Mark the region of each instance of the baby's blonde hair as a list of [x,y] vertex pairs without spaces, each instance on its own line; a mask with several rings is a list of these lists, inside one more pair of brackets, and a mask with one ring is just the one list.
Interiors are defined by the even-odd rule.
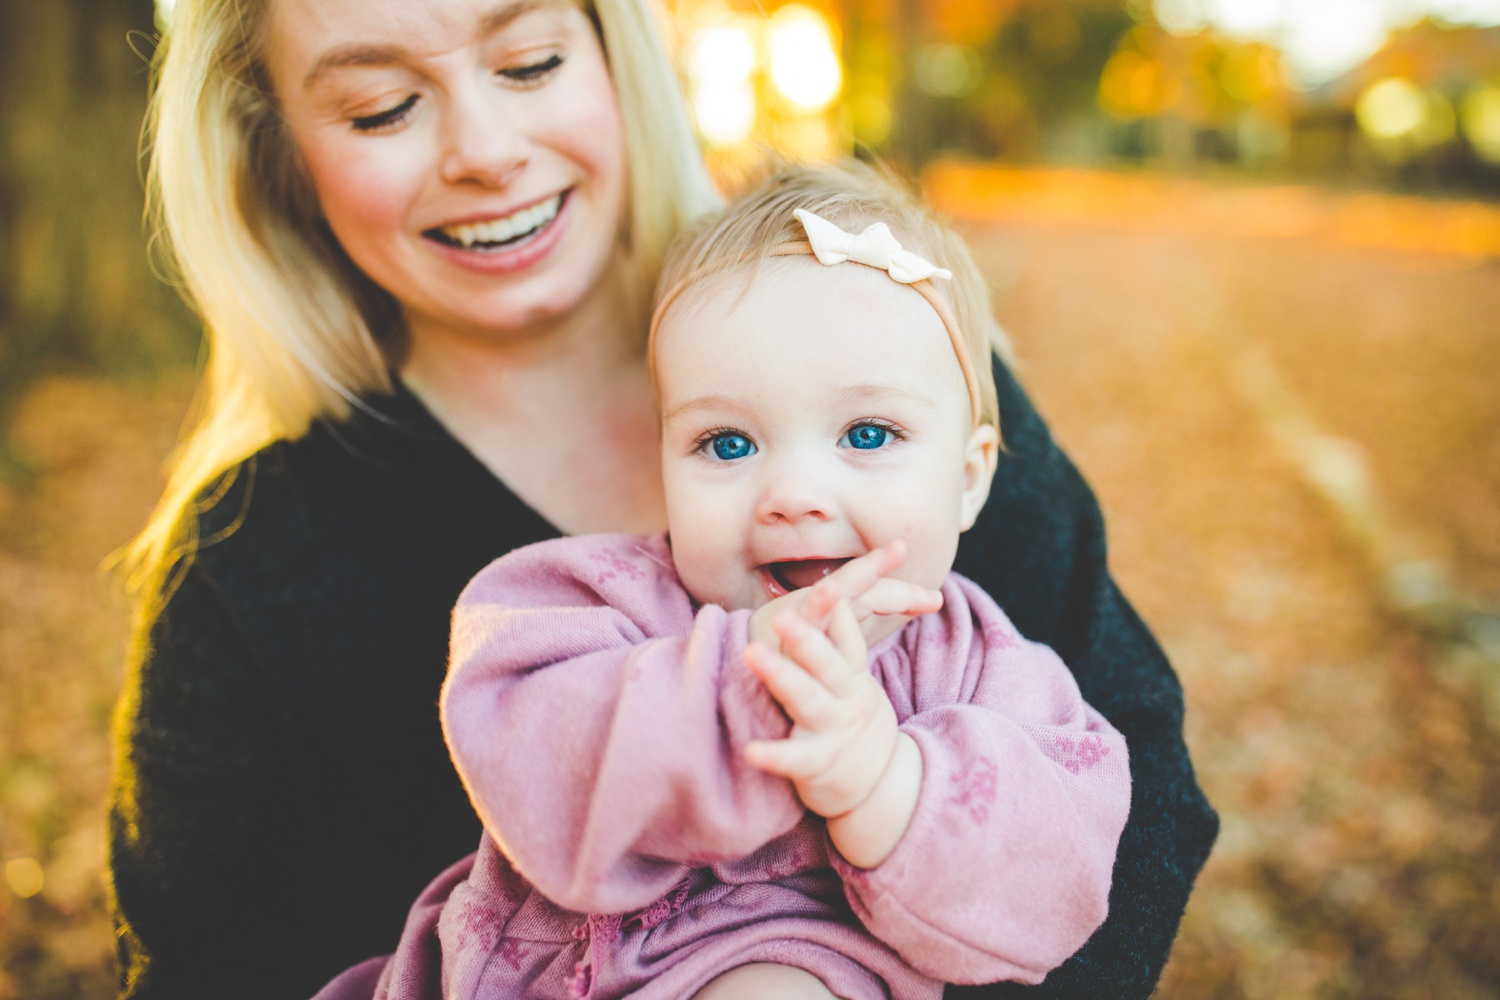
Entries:
[[[159,247],[170,255],[170,269],[205,326],[206,358],[195,418],[173,461],[164,495],[143,531],[123,553],[132,584],[147,591],[163,589],[164,574],[201,544],[191,510],[213,480],[277,438],[297,438],[317,419],[345,417],[363,395],[386,391],[403,345],[403,325],[396,302],[354,267],[322,220],[270,83],[266,65],[272,0],[177,0],[154,62],[154,88],[146,126],[150,152],[148,198]],[[621,253],[638,302],[645,303],[668,245],[683,224],[720,204],[701,157],[651,0],[576,0],[598,28],[621,111],[629,176]]]
[[855,233],[876,222],[887,223],[902,247],[953,273],[952,281],[931,281],[933,289],[953,313],[978,385],[977,423],[1000,427],[992,365],[994,352],[1008,353],[1005,336],[992,314],[988,289],[964,243],[888,171],[856,160],[831,165],[783,167],[716,216],[702,220],[682,233],[669,252],[658,284],[653,329],[660,321],[665,310],[698,288],[710,288],[714,279],[749,267],[753,276],[779,245],[807,239],[793,209],[804,209]]

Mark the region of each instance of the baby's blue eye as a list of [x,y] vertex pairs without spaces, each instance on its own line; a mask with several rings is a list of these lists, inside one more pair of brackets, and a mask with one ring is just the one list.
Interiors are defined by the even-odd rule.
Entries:
[[742,435],[737,433],[719,433],[712,438],[713,451],[717,458],[726,461],[732,461],[750,456],[756,452],[755,445]]
[[851,429],[846,435],[850,446],[856,449],[867,450],[878,449],[886,443],[890,435],[888,429],[872,424],[861,424]]

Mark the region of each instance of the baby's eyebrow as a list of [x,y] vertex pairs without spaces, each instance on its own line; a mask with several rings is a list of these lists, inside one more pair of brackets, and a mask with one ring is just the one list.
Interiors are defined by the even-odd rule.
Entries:
[[663,412],[662,419],[663,424],[669,423],[676,419],[703,411],[743,411],[743,406],[732,398],[721,394],[713,394],[690,399],[678,404]]
[[865,384],[846,387],[838,392],[837,401],[840,405],[865,404],[902,400],[914,403],[929,409],[937,409],[937,403],[929,396],[914,389],[893,385]]

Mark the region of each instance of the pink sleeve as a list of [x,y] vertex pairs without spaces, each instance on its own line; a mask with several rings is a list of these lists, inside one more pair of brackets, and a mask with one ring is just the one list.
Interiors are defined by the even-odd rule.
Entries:
[[789,729],[783,714],[742,662],[749,612],[728,613],[713,604],[696,611],[675,577],[663,539],[628,536],[589,536],[547,542],[516,551],[487,567],[467,586],[454,612],[450,671],[440,700],[444,731],[461,777],[487,830],[518,870],[552,901],[574,911],[612,913],[641,908],[663,895],[693,867],[744,855],[793,827],[804,813],[789,783],[744,765],[741,750],[751,739],[783,737]]
[[950,983],[985,983],[1007,980],[1036,983],[1080,948],[1105,918],[1115,852],[1129,810],[1131,785],[1124,737],[1083,701],[1072,676],[1053,651],[1022,639],[985,593],[953,576],[944,588],[945,610],[910,625],[893,657],[900,666],[886,680],[903,726],[923,754],[923,783],[916,812],[895,851],[878,867],[864,872],[833,856],[852,905],[866,926],[921,971]]

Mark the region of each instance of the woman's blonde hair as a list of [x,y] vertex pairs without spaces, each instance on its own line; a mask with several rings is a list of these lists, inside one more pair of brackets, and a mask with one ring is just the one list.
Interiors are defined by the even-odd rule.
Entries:
[[693,296],[695,288],[712,289],[714,279],[732,272],[746,272],[748,281],[780,245],[807,239],[793,209],[805,209],[849,231],[857,232],[876,222],[886,222],[903,247],[954,273],[951,281],[934,281],[932,291],[946,303],[958,328],[979,389],[976,422],[1000,428],[992,365],[994,351],[1009,357],[1008,341],[992,313],[988,288],[962,239],[943,223],[888,170],[852,160],[837,164],[782,166],[746,195],[733,201],[720,215],[702,219],[682,232],[669,253],[657,289],[653,331],[667,308]]
[[[168,589],[168,572],[201,544],[192,513],[210,483],[277,438],[298,438],[316,418],[344,418],[363,394],[386,391],[403,332],[397,304],[352,265],[320,216],[277,105],[265,66],[271,0],[179,0],[154,62],[154,88],[146,125],[149,146],[148,211],[185,296],[201,317],[206,331],[206,361],[192,425],[175,454],[164,494],[145,528],[123,553],[133,588]],[[629,176],[622,252],[644,303],[671,240],[684,224],[719,204],[698,148],[650,0],[588,0],[584,9],[598,29],[621,108]]]

